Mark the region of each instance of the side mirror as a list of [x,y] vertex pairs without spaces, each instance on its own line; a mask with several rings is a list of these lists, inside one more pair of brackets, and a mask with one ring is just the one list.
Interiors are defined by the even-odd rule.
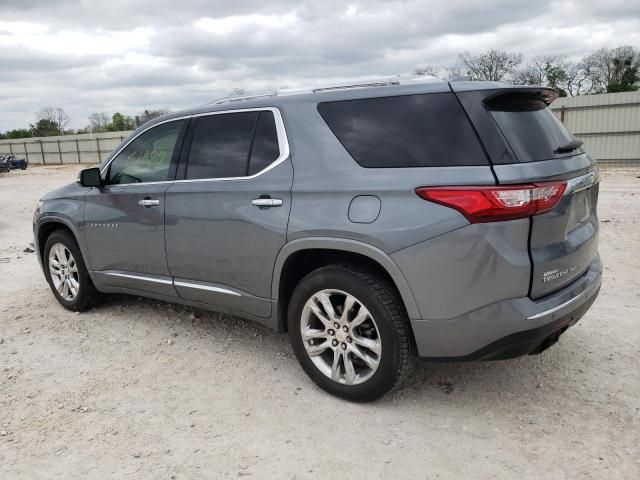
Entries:
[[79,183],[84,187],[101,187],[102,183],[99,168],[88,168],[80,171],[79,178]]

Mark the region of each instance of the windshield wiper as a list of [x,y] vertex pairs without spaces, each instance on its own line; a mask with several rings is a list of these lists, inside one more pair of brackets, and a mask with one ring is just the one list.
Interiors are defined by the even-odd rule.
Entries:
[[579,148],[583,145],[583,141],[576,139],[558,147],[555,151],[555,153],[565,153],[570,152]]

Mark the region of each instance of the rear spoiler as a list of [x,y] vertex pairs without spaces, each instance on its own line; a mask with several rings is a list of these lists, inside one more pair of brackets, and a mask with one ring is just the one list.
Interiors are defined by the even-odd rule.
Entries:
[[485,98],[482,102],[491,110],[506,110],[510,111],[535,110],[546,108],[560,96],[557,91],[553,89],[544,87],[519,87],[515,88],[502,89]]
[[455,82],[449,82],[449,86],[454,93],[470,92],[474,91],[479,92],[485,92],[484,98],[487,100],[505,95],[511,95],[520,94],[525,95],[529,94],[536,97],[548,105],[558,98],[559,94],[557,91],[549,87],[539,86],[516,86],[502,82],[476,81],[457,81]]

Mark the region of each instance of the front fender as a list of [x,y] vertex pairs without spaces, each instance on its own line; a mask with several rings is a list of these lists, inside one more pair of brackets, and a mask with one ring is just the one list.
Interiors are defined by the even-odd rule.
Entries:
[[92,270],[89,257],[85,247],[82,235],[76,224],[67,216],[60,214],[43,213],[36,221],[34,225],[34,242],[35,248],[41,268],[43,267],[42,247],[39,243],[39,232],[42,226],[46,224],[56,223],[68,228],[74,236],[79,247],[85,264],[90,273]]

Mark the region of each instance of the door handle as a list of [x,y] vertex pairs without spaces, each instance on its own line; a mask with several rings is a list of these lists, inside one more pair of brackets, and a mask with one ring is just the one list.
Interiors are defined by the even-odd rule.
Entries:
[[146,199],[139,200],[138,204],[141,206],[147,207],[156,206],[160,204],[160,201],[157,199],[144,198]]
[[264,208],[281,206],[284,202],[280,199],[266,198],[258,198],[252,200],[252,204],[259,207]]

